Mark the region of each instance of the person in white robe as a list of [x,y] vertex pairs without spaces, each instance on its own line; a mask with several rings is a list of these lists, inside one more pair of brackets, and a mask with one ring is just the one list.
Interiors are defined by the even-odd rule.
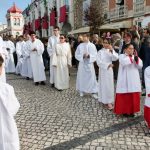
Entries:
[[16,50],[18,62],[17,63],[16,70],[16,74],[19,74],[17,75],[21,74],[23,61],[23,53],[24,47],[26,43],[25,44],[24,37],[23,36],[19,36],[19,40],[16,45]]
[[52,65],[53,55],[55,52],[55,48],[56,44],[60,43],[59,42],[60,33],[59,28],[59,27],[55,26],[57,27],[54,27],[54,31],[53,29],[54,35],[49,38],[48,43],[47,50],[50,57],[50,83],[52,87],[54,87],[55,75],[55,67]]
[[84,42],[80,44],[77,48],[76,52],[75,53],[75,57],[79,62],[78,70],[77,74],[76,87],[77,91],[79,91],[81,97],[85,94],[93,94],[91,95],[95,98],[97,98],[98,87],[98,83],[97,83],[95,71],[94,66],[94,64],[93,64],[96,60],[97,55],[97,51],[95,45],[89,41],[90,35],[88,34],[84,34],[83,36],[83,40]]
[[69,67],[73,66],[72,65],[71,61],[72,61],[71,49],[69,43],[66,42],[65,39],[66,41],[66,37],[65,35],[61,35],[60,38],[60,43],[56,45],[55,52],[53,58],[52,65],[57,68],[54,70],[56,71],[55,74],[55,88],[59,89],[57,90],[62,90],[70,88],[69,87]]
[[5,65],[6,63],[5,69],[6,73],[15,73],[15,66],[13,54],[15,51],[15,46],[13,42],[9,40],[9,39],[7,36],[5,37],[4,46],[8,53],[8,55]]
[[100,50],[99,51],[97,57],[97,64],[99,67],[99,76],[98,80],[99,84],[98,99],[98,101],[103,103],[109,110],[111,110],[113,109],[113,105],[112,105],[114,101],[114,81],[113,66],[112,61],[116,61],[118,59],[118,55],[112,47],[110,41],[111,40],[105,39],[103,42],[103,48]]
[[36,39],[36,37],[35,32],[31,32],[30,35],[31,33],[31,38],[30,53],[30,57],[31,63],[33,74],[33,79],[35,83],[35,85],[39,85],[39,83],[40,81],[42,85],[45,85],[45,82],[44,81],[46,80],[45,69],[43,61],[42,55],[44,51],[44,46],[42,42],[38,39]]
[[150,66],[149,66],[145,69],[144,76],[145,80],[146,92],[145,102],[144,109],[144,118],[147,126],[150,132]]
[[123,115],[127,117],[134,117],[134,113],[139,112],[140,110],[140,100],[141,88],[141,84],[139,72],[139,69],[142,69],[143,64],[141,60],[138,56],[136,50],[134,50],[134,46],[131,44],[126,44],[125,47],[124,52],[125,50],[125,54],[123,54],[119,55],[119,67],[117,83],[116,88],[116,95],[115,102],[114,113],[118,115]]
[[5,67],[6,60],[8,56],[8,53],[4,44],[4,42],[1,36],[0,37],[0,54],[3,58],[4,59],[3,68],[2,75],[0,77],[0,81],[5,82],[6,82],[6,78]]
[[23,54],[22,52],[23,58],[22,67],[21,74],[24,78],[25,76],[27,80],[31,79],[33,75],[32,74],[32,70],[30,56],[30,50],[31,52],[30,48],[31,42],[30,36],[28,33],[26,36],[26,40],[24,45],[23,48]]
[[[20,150],[19,139],[19,137],[16,123],[14,117],[18,111],[20,106],[20,105],[15,95],[13,87],[6,83],[0,81],[0,150]],[[0,77],[2,74],[3,68],[2,66],[4,62],[4,60],[1,55],[0,58]]]

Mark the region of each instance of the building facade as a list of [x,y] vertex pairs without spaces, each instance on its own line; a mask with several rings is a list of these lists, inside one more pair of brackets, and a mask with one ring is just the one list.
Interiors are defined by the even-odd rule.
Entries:
[[22,13],[22,10],[18,8],[14,3],[13,6],[9,9],[8,10],[6,15],[7,23],[7,28],[4,29],[0,31],[0,33],[2,36],[9,35],[13,35],[15,37],[23,34],[24,21]]
[[28,33],[32,30],[36,31],[36,34],[40,37],[47,37],[52,35],[54,26],[59,26],[61,29],[61,33],[66,33],[72,30],[74,24],[73,5],[73,0],[32,0],[31,4],[23,11],[23,14],[25,22],[24,29],[24,33]]

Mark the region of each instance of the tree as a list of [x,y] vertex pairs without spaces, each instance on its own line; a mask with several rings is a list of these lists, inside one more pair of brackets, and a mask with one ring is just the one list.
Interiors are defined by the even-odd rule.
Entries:
[[103,23],[104,21],[104,17],[102,16],[104,16],[103,12],[102,1],[100,0],[92,0],[90,5],[84,12],[84,21],[86,22],[86,26],[87,24],[90,28],[90,32],[93,33],[99,32],[98,31],[100,27]]

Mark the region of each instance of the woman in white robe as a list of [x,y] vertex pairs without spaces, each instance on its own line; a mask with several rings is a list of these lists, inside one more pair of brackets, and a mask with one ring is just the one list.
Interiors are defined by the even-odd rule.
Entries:
[[[0,150],[18,150],[20,149],[19,142],[19,137],[16,123],[14,117],[16,114],[20,106],[20,105],[15,95],[13,87],[7,84],[0,81]],[[0,77],[2,73],[2,67],[3,61],[4,61],[2,57],[0,55]]]
[[4,46],[8,53],[8,56],[6,62],[6,68],[5,66],[6,73],[15,73],[15,66],[13,54],[15,51],[15,46],[13,42],[7,39],[5,40],[7,41],[4,41],[5,46],[4,44]]
[[101,102],[106,105],[106,107],[110,110],[114,109],[113,108],[113,105],[112,105],[114,101],[114,83],[113,66],[112,61],[116,61],[118,59],[118,55],[114,50],[111,45],[110,40],[106,39],[105,39],[103,43],[104,48],[100,49],[97,56],[97,64],[99,67],[99,77],[98,81],[99,85],[98,97],[98,101]]
[[53,67],[54,65],[56,69],[55,70],[55,86],[58,90],[62,90],[70,88],[69,87],[69,66],[70,68],[72,66],[71,61],[72,60],[71,49],[69,43],[67,43],[65,42],[66,38],[64,35],[61,35],[60,38],[60,43],[56,45],[55,52],[53,56],[53,62],[52,60]]
[[36,39],[36,37],[35,32],[32,32],[31,35],[31,40],[30,51],[31,49],[30,53],[30,57],[31,63],[33,74],[33,79],[35,83],[35,85],[39,85],[39,83],[40,81],[42,85],[45,85],[45,82],[44,81],[46,80],[45,69],[43,61],[42,55],[44,51],[44,46],[42,42],[38,39]]
[[75,57],[79,62],[78,70],[77,74],[76,87],[77,91],[81,92],[80,93],[81,98],[85,93],[92,94],[93,97],[96,98],[97,98],[98,87],[98,83],[97,83],[95,71],[94,66],[94,62],[96,61],[97,51],[95,45],[89,41],[89,39],[90,35],[86,34],[84,34],[83,37],[84,42],[80,44],[77,48],[76,52],[75,53]]

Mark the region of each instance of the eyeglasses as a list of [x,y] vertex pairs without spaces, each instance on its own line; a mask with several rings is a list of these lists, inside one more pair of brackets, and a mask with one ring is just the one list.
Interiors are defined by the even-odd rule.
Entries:
[[64,37],[60,37],[59,39],[66,39]]
[[53,30],[55,32],[59,30]]

